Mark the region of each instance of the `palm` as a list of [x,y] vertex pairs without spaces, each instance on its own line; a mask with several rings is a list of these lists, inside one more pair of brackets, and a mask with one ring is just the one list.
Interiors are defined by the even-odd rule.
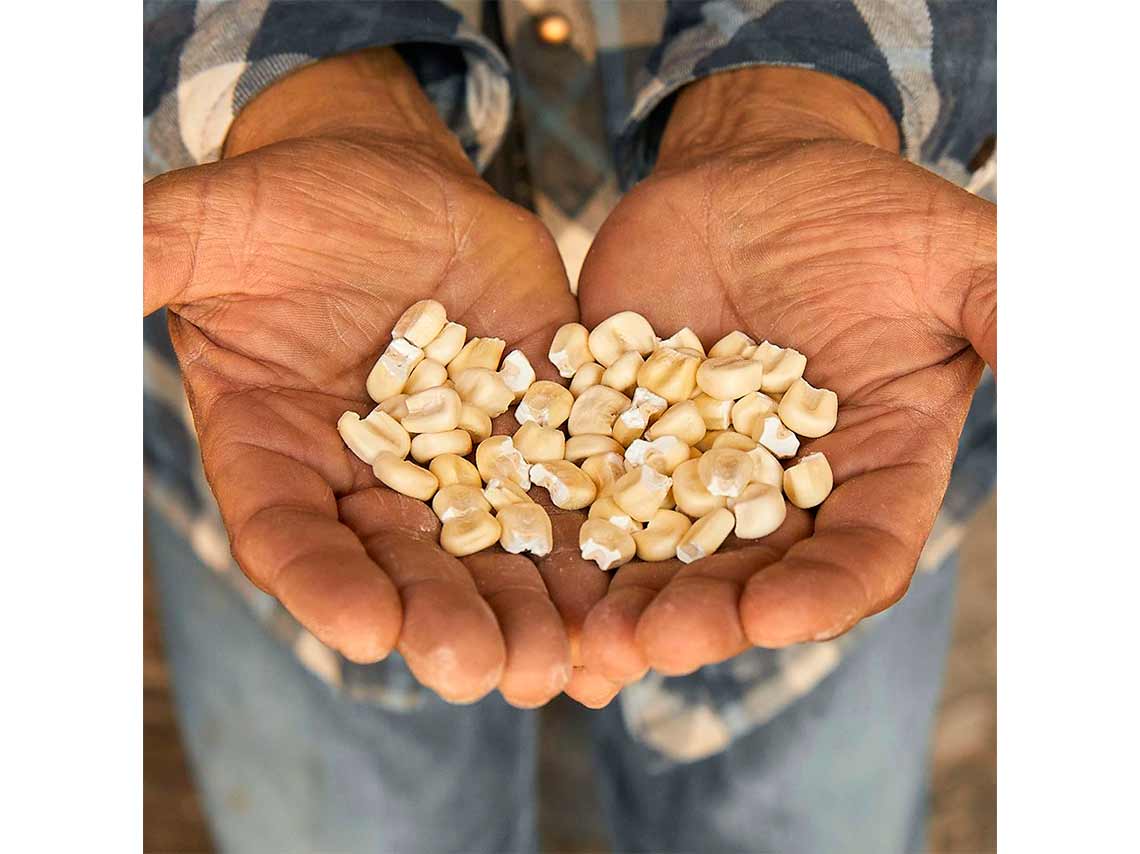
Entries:
[[[524,350],[541,373],[551,333],[577,315],[553,241],[529,214],[499,198],[473,174],[455,173],[403,146],[398,152],[376,142],[320,140],[282,142],[212,166],[165,175],[147,186],[147,284],[166,292],[171,336],[181,364],[209,479],[218,500],[238,562],[255,583],[279,598],[318,637],[356,661],[375,661],[396,644],[417,676],[450,700],[471,701],[498,685],[510,701],[528,705],[543,702],[563,687],[569,668],[566,634],[535,564],[521,557],[492,552],[457,561],[436,546],[438,524],[428,506],[378,486],[368,467],[347,452],[334,426],[342,411],[370,408],[363,381],[401,311],[419,298],[434,297],[473,335],[495,335]],[[189,210],[194,218],[191,229],[174,212]]]
[[628,679],[649,664],[667,673],[681,673],[735,655],[751,644],[773,646],[834,636],[902,596],[944,493],[963,420],[983,361],[956,332],[944,304],[954,276],[935,247],[951,235],[966,253],[992,210],[932,175],[887,154],[858,144],[815,143],[658,173],[640,185],[620,203],[598,236],[584,269],[579,294],[583,319],[588,325],[621,308],[642,310],[662,336],[689,324],[707,344],[733,328],[806,353],[808,382],[837,391],[841,405],[837,430],[823,438],[805,442],[802,450],[825,452],[835,472],[836,490],[814,518],[796,510],[777,533],[758,541],[730,541],[718,555],[689,566],[629,564],[619,572],[607,598],[591,614],[586,627],[586,661],[614,679]]

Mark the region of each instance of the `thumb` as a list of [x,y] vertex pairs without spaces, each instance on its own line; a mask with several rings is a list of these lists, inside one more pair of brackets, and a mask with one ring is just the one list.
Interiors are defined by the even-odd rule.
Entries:
[[996,267],[992,265],[972,272],[964,289],[964,296],[960,312],[960,331],[996,375],[997,371],[997,306]]

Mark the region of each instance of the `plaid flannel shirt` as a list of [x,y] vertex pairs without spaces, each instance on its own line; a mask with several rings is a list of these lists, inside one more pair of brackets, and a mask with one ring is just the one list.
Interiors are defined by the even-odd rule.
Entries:
[[[373,46],[396,46],[472,160],[481,170],[491,162],[517,109],[530,202],[555,236],[573,287],[592,237],[624,190],[649,172],[673,98],[682,86],[717,71],[752,65],[791,65],[828,72],[859,84],[886,105],[901,129],[904,156],[993,201],[996,191],[995,126],[995,12],[993,0],[708,0],[697,2],[582,0],[505,0],[493,6],[475,0],[384,2],[353,0],[209,0],[148,3],[144,6],[144,168],[146,176],[217,159],[233,117],[259,92],[288,71],[331,55]],[[390,708],[413,709],[424,692],[397,656],[372,666],[354,665],[320,644],[274,600],[252,587],[236,566],[204,475],[178,370],[161,311],[144,322],[146,498],[184,533],[204,563],[230,580],[265,626],[333,690]],[[776,651],[754,650],[681,679],[651,674],[619,695],[625,720],[632,733],[657,750],[663,762],[696,760],[720,750],[818,685],[877,622],[873,617],[839,639]],[[942,512],[919,563],[919,570],[934,570],[958,547],[965,523],[995,482],[995,404],[992,378],[987,372],[970,413]],[[560,44],[544,43],[534,22],[556,12],[569,22],[569,38]]]

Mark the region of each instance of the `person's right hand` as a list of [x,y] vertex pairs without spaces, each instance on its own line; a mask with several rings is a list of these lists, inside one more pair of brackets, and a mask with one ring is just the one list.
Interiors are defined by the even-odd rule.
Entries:
[[[533,561],[496,550],[457,560],[437,546],[438,523],[428,505],[378,486],[370,470],[345,448],[335,427],[341,412],[370,410],[363,382],[401,312],[417,299],[438,298],[471,335],[501,337],[526,352],[539,374],[554,378],[545,353],[554,329],[578,316],[553,239],[534,216],[498,196],[480,179],[401,61],[390,51],[372,51],[325,61],[299,71],[262,93],[237,117],[221,162],[161,175],[144,186],[145,312],[166,308],[210,483],[217,499],[238,565],[257,586],[276,597],[319,639],[355,662],[375,662],[397,647],[419,680],[452,702],[471,702],[497,687],[514,705],[541,705],[563,689],[571,673],[567,632],[555,604],[600,598],[605,589],[595,576],[558,571],[544,579]],[[591,600],[575,605],[583,618]]]

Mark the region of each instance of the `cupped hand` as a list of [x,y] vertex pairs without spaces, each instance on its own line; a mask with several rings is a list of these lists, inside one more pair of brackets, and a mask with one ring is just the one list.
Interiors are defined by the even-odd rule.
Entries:
[[[893,125],[877,102],[848,104],[855,87],[810,71],[765,69],[719,75],[681,95],[664,137],[657,168],[618,204],[593,244],[579,280],[580,311],[587,327],[623,308],[642,312],[663,337],[688,324],[708,346],[731,329],[797,349],[808,357],[807,382],[834,390],[841,401],[837,428],[824,438],[803,441],[800,454],[823,451],[833,467],[836,489],[816,513],[791,508],[782,529],[756,542],[730,539],[718,554],[689,565],[629,563],[618,571],[609,593],[585,621],[584,663],[615,682],[630,681],[649,667],[676,675],[731,657],[754,645],[773,647],[835,637],[903,596],[946,489],[960,431],[985,361],[995,360],[995,208],[897,156]],[[822,81],[825,97],[814,102],[803,93]]]

